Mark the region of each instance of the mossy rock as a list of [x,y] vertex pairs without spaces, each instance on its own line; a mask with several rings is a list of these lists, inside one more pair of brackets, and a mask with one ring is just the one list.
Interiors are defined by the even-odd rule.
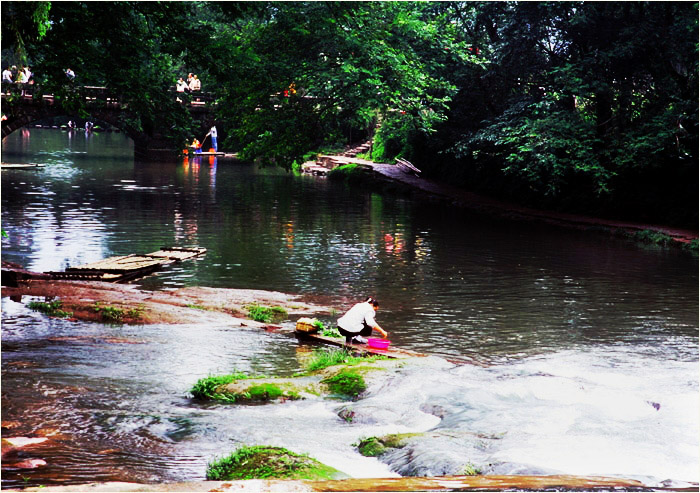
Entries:
[[339,395],[344,397],[357,398],[368,387],[364,378],[357,368],[343,368],[332,376],[324,378],[321,382],[327,386],[331,394]]
[[347,478],[345,474],[306,455],[300,455],[283,448],[267,446],[243,447],[226,457],[216,460],[207,466],[207,479],[220,481],[229,480],[264,479],[282,478],[289,479],[326,480]]
[[227,396],[229,401],[240,403],[261,403],[282,400],[297,400],[305,398],[308,395],[317,395],[321,392],[317,385],[304,379],[294,378],[255,378],[238,380],[218,387],[216,390],[217,395]]
[[374,457],[381,455],[389,449],[392,448],[403,448],[409,439],[421,435],[421,433],[406,433],[402,434],[392,434],[379,437],[371,437],[361,440],[358,446],[358,450],[363,456]]

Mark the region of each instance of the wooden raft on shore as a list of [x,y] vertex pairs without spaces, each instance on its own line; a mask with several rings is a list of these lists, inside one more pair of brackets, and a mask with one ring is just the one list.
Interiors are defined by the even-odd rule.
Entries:
[[199,256],[205,254],[207,249],[198,247],[163,247],[158,251],[141,255],[135,254],[112,257],[88,264],[67,268],[65,272],[46,272],[53,279],[63,280],[67,279],[76,280],[84,280],[110,282],[122,282],[144,276],[166,265]]
[[43,168],[45,164],[31,163],[1,163],[0,165],[1,169],[36,169]]

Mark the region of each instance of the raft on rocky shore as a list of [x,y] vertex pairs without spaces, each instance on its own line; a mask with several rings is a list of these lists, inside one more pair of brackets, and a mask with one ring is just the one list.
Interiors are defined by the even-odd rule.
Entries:
[[203,255],[207,249],[198,247],[162,247],[159,251],[141,255],[135,254],[112,257],[95,262],[79,266],[67,268],[65,272],[46,272],[52,279],[64,280],[63,279],[100,281],[107,282],[122,282],[144,276],[166,265]]

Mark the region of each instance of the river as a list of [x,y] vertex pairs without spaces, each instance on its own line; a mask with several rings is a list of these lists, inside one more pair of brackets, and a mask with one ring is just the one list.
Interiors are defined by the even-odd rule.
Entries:
[[[134,163],[132,142],[121,133],[86,133],[33,128],[19,130],[2,141],[2,162],[44,164],[43,169],[2,170],[2,258],[36,271],[60,270],[115,255],[150,252],[167,245],[206,247],[205,257],[181,263],[135,282],[145,290],[164,290],[191,285],[272,290],[316,296],[342,311],[368,293],[381,300],[377,320],[389,331],[392,344],[433,355],[370,387],[365,398],[353,404],[357,419],[347,424],[336,415],[345,403],[321,400],[248,407],[196,403],[187,394],[199,377],[235,371],[289,375],[299,370],[305,351],[292,337],[249,329],[195,325],[116,326],[51,319],[28,309],[25,303],[2,297],[2,391],[3,437],[46,435],[50,440],[19,455],[47,462],[26,470],[3,461],[2,488],[107,481],[165,482],[203,479],[207,462],[244,444],[280,445],[312,456],[355,477],[448,473],[468,463],[487,473],[598,474],[662,480],[699,481],[698,318],[698,257],[673,249],[645,248],[609,235],[496,219],[435,203],[225,159],[203,158],[166,163]],[[407,453],[379,460],[360,456],[352,444],[369,435],[429,431],[431,435]]]

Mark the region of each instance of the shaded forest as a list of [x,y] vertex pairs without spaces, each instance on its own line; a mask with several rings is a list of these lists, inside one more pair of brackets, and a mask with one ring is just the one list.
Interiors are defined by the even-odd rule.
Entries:
[[171,89],[179,77],[198,73],[204,91],[215,94],[222,147],[239,152],[242,157],[291,168],[311,153],[373,137],[372,159],[390,162],[396,157],[408,158],[428,175],[474,191],[538,207],[697,228],[698,216],[698,4],[694,2],[14,2],[2,2],[2,66],[29,65],[42,92],[56,94],[69,112],[81,112],[81,102],[64,74],[68,66],[76,72],[75,84],[106,86],[119,93],[137,113],[130,125],[145,129],[166,125],[178,147],[193,135],[189,109],[173,100]]

